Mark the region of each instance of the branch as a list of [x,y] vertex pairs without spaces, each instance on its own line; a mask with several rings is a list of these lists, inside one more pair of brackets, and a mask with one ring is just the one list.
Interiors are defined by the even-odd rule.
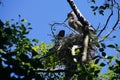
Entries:
[[108,24],[108,23],[110,20],[113,14],[113,7],[111,10],[111,14],[109,15],[105,25],[102,30],[101,30],[97,36],[98,38],[101,34],[106,28]]
[[59,22],[61,23],[58,22],[56,23],[50,24],[51,26],[51,30],[52,34],[54,37],[55,38],[56,38],[53,31],[53,27],[56,25],[64,25],[62,26],[66,27],[75,33],[76,33],[76,32],[65,24],[65,22]]
[[78,19],[82,24],[83,26],[83,30],[82,28],[84,36],[83,37],[83,45],[82,43],[83,48],[81,52],[83,53],[81,54],[85,57],[82,57],[82,60],[85,60],[83,61],[87,60],[88,44],[89,42],[89,27],[92,27],[93,28],[91,24],[89,24],[89,23],[83,16],[77,7],[74,3],[73,0],[67,0],[70,6],[76,15]]
[[112,17],[113,13],[113,1],[111,1],[112,5],[112,9],[109,10],[111,10],[111,14],[109,15],[105,25],[102,30],[101,30],[97,36],[98,38],[106,28],[111,17]]
[[98,42],[100,42],[104,41],[116,28],[119,22],[120,10],[120,5],[119,4],[115,2],[116,3],[118,7],[116,8],[118,8],[118,12],[116,13],[118,13],[118,17],[116,22],[112,29],[107,33],[103,39]]
[[89,26],[93,27],[85,18],[82,14],[74,3],[73,0],[67,0],[67,1],[72,9],[76,15],[78,19],[82,24],[84,26]]
[[48,72],[52,73],[59,72],[66,72],[66,70],[62,69],[50,69],[52,70],[48,69],[38,69],[33,71],[40,72]]

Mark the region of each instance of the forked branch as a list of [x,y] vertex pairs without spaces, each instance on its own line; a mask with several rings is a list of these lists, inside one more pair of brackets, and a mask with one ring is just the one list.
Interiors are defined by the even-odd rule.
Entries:
[[[104,41],[117,27],[117,24],[118,26],[120,19],[119,21],[120,11],[120,5],[116,2],[115,1],[115,0],[114,1],[117,5],[118,10],[117,11],[117,18],[116,22],[112,28],[105,36],[102,40],[98,41],[100,42]],[[113,11],[112,9],[112,13],[113,15]],[[106,24],[108,24],[107,21]],[[113,7],[113,6],[112,5],[112,7]],[[108,18],[109,20],[109,17]]]

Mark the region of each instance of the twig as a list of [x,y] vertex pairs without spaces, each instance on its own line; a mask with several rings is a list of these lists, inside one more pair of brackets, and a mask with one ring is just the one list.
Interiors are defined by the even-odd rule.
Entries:
[[105,25],[102,30],[101,30],[97,36],[98,38],[106,28],[108,24],[108,23],[110,20],[113,14],[113,1],[112,3],[112,9],[110,9],[111,11],[111,13],[108,17]]
[[67,25],[66,26],[65,22],[61,22],[59,23],[60,22],[51,24],[50,23],[51,27],[51,31],[54,38],[56,39],[56,37],[53,31],[53,27],[56,25],[64,25],[62,26],[66,27],[75,33],[77,33]]
[[96,29],[97,30],[99,30],[100,24],[101,23],[99,23]]
[[118,13],[117,11],[118,15],[118,18],[114,26],[113,27],[106,35],[103,39],[98,42],[100,42],[104,41],[115,29],[117,26],[119,22],[120,9],[120,7],[118,3],[116,3],[118,7]]

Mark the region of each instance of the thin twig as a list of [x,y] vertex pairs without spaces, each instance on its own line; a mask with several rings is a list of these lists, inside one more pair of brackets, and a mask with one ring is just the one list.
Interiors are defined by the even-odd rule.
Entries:
[[62,26],[66,27],[75,33],[76,33],[74,30],[67,25],[66,26],[65,22],[59,22],[61,23],[58,22],[56,23],[50,24],[51,26],[51,31],[54,38],[56,38],[56,37],[53,31],[53,27],[56,25],[64,25]]
[[97,30],[99,30],[100,24],[101,23],[99,23],[96,29]]
[[112,3],[112,9],[110,9],[111,11],[111,13],[108,17],[105,25],[102,30],[101,30],[97,36],[98,38],[106,28],[113,14],[113,1]]
[[98,42],[101,42],[105,40],[116,28],[119,22],[120,9],[120,7],[118,3],[116,3],[118,7],[118,13],[117,11],[118,15],[118,18],[115,24],[111,30],[107,33],[105,37],[101,40]]

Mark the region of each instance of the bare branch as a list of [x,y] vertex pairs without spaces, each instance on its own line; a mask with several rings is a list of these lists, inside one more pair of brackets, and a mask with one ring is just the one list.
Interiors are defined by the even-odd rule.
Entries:
[[118,14],[117,20],[115,24],[111,30],[107,33],[103,39],[98,42],[100,42],[104,41],[116,28],[119,23],[120,10],[120,6],[116,1],[116,3],[118,7],[117,6],[118,10],[117,14]]
[[58,72],[56,73],[61,72],[66,72],[66,70],[62,69],[38,69],[33,71],[40,72],[48,72],[53,73]]
[[102,30],[101,30],[97,36],[98,38],[101,34],[106,28],[113,14],[113,7],[111,10],[111,13],[108,17],[105,25]]
[[96,29],[97,30],[99,30],[100,24],[101,23],[99,23]]

